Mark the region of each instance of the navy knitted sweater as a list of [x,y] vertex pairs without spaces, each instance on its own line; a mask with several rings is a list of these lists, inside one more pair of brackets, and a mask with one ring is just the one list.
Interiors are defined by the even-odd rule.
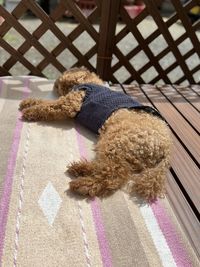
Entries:
[[97,134],[99,130],[112,113],[117,110],[122,108],[133,109],[141,109],[154,115],[161,116],[156,110],[150,107],[142,105],[129,96],[124,93],[118,92],[113,91],[106,87],[98,85],[92,84],[81,84],[73,88],[74,91],[80,90],[84,90],[86,93],[80,112],[76,115],[75,119],[82,125],[86,127],[92,131]]

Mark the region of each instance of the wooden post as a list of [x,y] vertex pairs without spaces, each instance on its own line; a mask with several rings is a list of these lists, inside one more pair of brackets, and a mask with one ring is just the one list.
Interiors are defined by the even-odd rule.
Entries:
[[101,16],[100,29],[100,34],[98,47],[97,62],[97,72],[100,77],[104,80],[109,80],[111,72],[111,64],[114,45],[115,44],[114,40],[116,27],[119,13],[120,4],[122,0],[102,0]]

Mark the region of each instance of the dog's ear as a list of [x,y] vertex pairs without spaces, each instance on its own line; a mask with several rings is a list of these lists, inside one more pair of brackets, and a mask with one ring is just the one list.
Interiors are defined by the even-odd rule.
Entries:
[[72,90],[73,86],[76,85],[87,83],[91,83],[103,85],[103,82],[95,73],[91,72],[84,67],[80,67],[82,68],[74,68],[66,71],[59,77],[57,79],[54,84],[54,91],[59,95],[65,95]]
[[70,71],[66,71],[56,79],[54,84],[53,89],[56,94],[60,96],[63,96],[67,94],[71,91],[73,87],[76,83],[73,78],[75,74],[73,73],[76,71],[72,70],[74,71],[68,70]]

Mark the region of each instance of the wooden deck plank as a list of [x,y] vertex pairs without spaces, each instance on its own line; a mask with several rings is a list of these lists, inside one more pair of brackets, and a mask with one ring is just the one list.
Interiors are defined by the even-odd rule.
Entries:
[[199,237],[200,229],[200,224],[198,220],[190,206],[187,200],[182,192],[174,179],[173,175],[170,172],[168,176],[167,191],[167,197],[171,206],[174,211],[177,218],[183,230],[188,238],[190,243],[198,257],[200,258],[200,241]]
[[[198,197],[200,189],[200,181],[199,179],[200,175],[200,171],[197,165],[196,164],[182,145],[174,134],[172,135],[174,143],[171,164],[172,166],[181,183],[187,192],[192,202],[197,208],[200,213],[200,200]],[[133,87],[128,87],[128,93],[130,93],[130,95],[134,96],[142,103],[146,105],[152,105],[145,95],[144,94],[140,89],[139,86],[134,86],[136,87],[131,86]],[[154,104],[154,102],[158,101],[157,94],[154,94],[156,95],[151,97],[151,100]],[[163,103],[162,112],[163,116],[165,117],[165,104]],[[171,107],[174,109],[172,105],[169,102],[167,106],[167,112]],[[173,124],[173,129],[176,133],[177,132],[176,128]],[[181,115],[180,120],[182,121],[185,119]],[[187,127],[191,127],[190,125]]]
[[198,94],[200,97],[200,86],[198,85],[192,85],[190,86],[192,90]]
[[199,95],[197,93],[192,90],[191,89],[191,88],[178,85],[174,86],[176,85],[172,86],[175,88],[177,92],[181,94],[186,100],[187,101],[197,110],[200,111],[200,106]]
[[199,196],[200,188],[200,179],[199,181],[200,174],[200,170],[189,156],[188,154],[181,145],[176,137],[173,134],[173,151],[172,155],[171,164],[172,167],[179,179],[182,185],[185,189],[191,200],[198,210],[199,213],[200,211],[200,200]]
[[156,90],[154,86],[146,85],[145,85],[141,88],[151,101],[153,101],[154,105],[161,113],[165,118],[169,124],[175,131],[177,135],[182,141],[185,145],[193,157],[193,158],[199,165],[200,159],[200,139],[199,135],[182,116],[172,105],[166,97],[158,90]]
[[[170,85],[166,85],[164,86],[160,86],[158,87],[159,89],[164,95],[172,104],[181,114],[181,115],[185,117],[186,119],[193,127],[195,129],[200,133],[200,129],[199,112],[191,105],[189,104],[188,106],[188,101],[180,94]],[[196,97],[199,101],[200,103],[200,97]]]
[[[195,132],[196,140],[200,142],[199,137],[192,127],[196,125],[192,120],[191,126],[179,112],[178,107],[174,107],[172,103],[167,100],[158,89],[153,89],[150,85],[150,93],[143,86],[143,90],[137,85],[126,86],[126,91],[132,96],[145,105],[155,106],[162,114],[166,118],[166,113],[169,124],[173,131],[172,137],[174,142],[171,163],[171,168],[168,174],[167,187],[167,196],[178,220],[181,225],[183,230],[199,258],[200,254],[200,241],[199,237],[200,227],[199,217],[200,207],[200,201],[199,197],[200,187],[200,168],[198,167],[199,161],[198,157],[194,159],[194,155],[198,154],[199,152],[198,148],[196,148],[196,153],[192,154],[188,153],[188,149],[190,145],[194,140],[189,134],[183,141],[180,136],[188,135],[191,131]],[[179,102],[183,102],[186,110],[195,109],[194,108],[189,101],[183,101],[180,97],[184,98],[184,95],[178,94]],[[196,93],[200,87],[195,87],[195,96],[195,100],[200,97]],[[196,119],[200,121],[200,114],[195,112]],[[173,112],[176,114],[176,119],[174,124]],[[172,115],[171,119],[168,114]],[[171,114],[169,111],[171,108]],[[192,149],[195,149],[194,145]]]

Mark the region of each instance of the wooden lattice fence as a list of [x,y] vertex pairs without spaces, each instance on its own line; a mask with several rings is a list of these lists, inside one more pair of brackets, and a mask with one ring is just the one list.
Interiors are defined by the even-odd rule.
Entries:
[[[62,72],[67,68],[77,66],[85,66],[91,70],[96,71],[104,79],[114,82],[133,83],[131,82],[146,83],[161,83],[194,84],[200,83],[200,44],[198,31],[200,27],[200,21],[192,23],[187,13],[195,6],[200,4],[200,0],[190,0],[184,6],[180,0],[172,0],[171,2],[176,12],[169,18],[164,21],[154,0],[144,0],[145,8],[139,15],[134,18],[130,17],[125,8],[123,0],[96,0],[96,6],[87,18],[77,5],[76,1],[70,0],[61,0],[52,13],[48,16],[34,0],[21,0],[11,14],[4,7],[0,6],[0,14],[5,20],[0,27],[0,59],[5,52],[7,56],[4,60],[0,60],[0,75],[13,75],[16,63],[23,65],[21,73],[17,74],[29,74],[41,76],[47,76],[46,70],[49,66],[56,71]],[[59,26],[58,22],[67,11],[75,17],[77,24],[73,24],[73,30],[66,34]],[[38,26],[31,32],[28,25],[23,23],[22,17],[26,14],[29,9],[40,22]],[[86,31],[87,37],[84,42],[91,40],[92,45],[88,46],[88,50],[83,52],[76,44],[76,40]],[[11,40],[5,35],[13,28],[23,40],[18,47],[14,47]],[[41,41],[47,33],[51,34],[52,38],[58,40],[56,45],[50,52],[47,48]],[[42,57],[35,63],[33,54],[32,59],[26,56],[32,49]],[[70,55],[75,59],[72,65],[65,65],[60,58],[65,58],[67,62]],[[175,33],[177,24],[181,29],[181,33],[178,37]]]

